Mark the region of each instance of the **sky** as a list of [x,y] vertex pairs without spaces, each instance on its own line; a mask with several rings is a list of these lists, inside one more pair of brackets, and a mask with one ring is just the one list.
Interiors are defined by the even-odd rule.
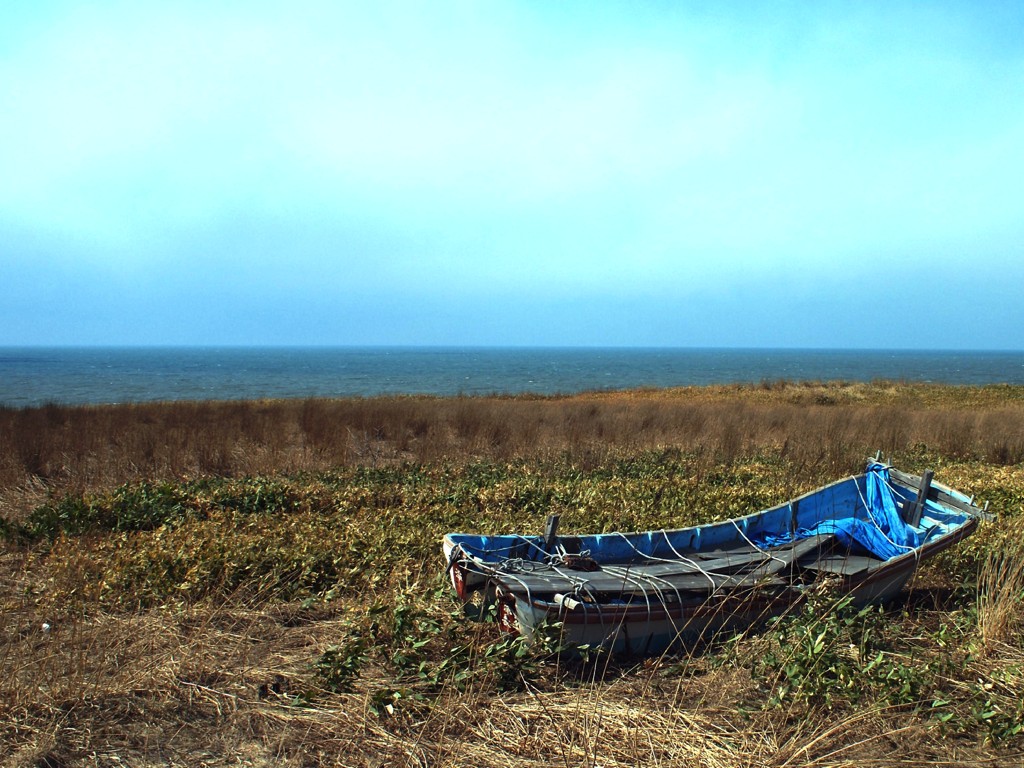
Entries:
[[0,345],[422,345],[1024,349],[1024,3],[1014,2],[395,2],[45,2],[0,8]]

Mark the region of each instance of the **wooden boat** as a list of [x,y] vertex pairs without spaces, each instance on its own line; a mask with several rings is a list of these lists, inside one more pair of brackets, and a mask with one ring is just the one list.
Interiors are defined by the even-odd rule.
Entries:
[[963,494],[933,481],[930,470],[921,477],[900,472],[876,460],[860,475],[836,481],[779,506],[723,522],[673,530],[558,536],[556,516],[550,517],[545,535],[485,535],[453,533],[443,537],[443,550],[455,594],[468,602],[477,591],[496,604],[500,627],[532,638],[546,627],[557,626],[567,646],[601,647],[614,652],[651,655],[716,631],[745,628],[795,605],[813,589],[832,588],[861,604],[891,600],[908,584],[921,562],[970,535],[986,513]]

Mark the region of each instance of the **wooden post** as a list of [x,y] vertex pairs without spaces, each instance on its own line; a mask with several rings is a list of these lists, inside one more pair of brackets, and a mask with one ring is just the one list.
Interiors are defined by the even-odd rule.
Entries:
[[919,488],[917,499],[912,505],[906,518],[906,522],[913,527],[917,527],[921,519],[934,474],[932,470],[925,470],[923,474]]
[[560,518],[560,514],[552,514],[547,517],[544,536],[545,540],[545,547],[549,553],[554,547],[557,537],[557,531]]

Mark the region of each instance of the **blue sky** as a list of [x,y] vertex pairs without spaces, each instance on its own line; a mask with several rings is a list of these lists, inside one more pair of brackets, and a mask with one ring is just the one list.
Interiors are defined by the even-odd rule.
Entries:
[[917,3],[187,2],[7,3],[0,17],[0,345],[94,344],[581,345],[1024,349],[1024,3]]

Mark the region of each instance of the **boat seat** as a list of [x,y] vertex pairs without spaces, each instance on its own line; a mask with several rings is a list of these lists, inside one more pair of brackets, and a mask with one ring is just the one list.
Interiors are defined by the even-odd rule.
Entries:
[[637,566],[628,570],[574,574],[549,570],[503,574],[497,579],[505,589],[519,596],[550,600],[554,594],[579,594],[590,595],[600,599],[651,596],[664,598],[677,592],[706,594],[724,588],[731,589],[767,585],[785,585],[790,581],[776,574],[755,573],[726,575],[720,574],[676,574],[657,576],[650,574],[645,566]]
[[885,561],[875,557],[858,555],[848,555],[842,554],[814,558],[809,556],[798,561],[799,567],[811,571],[846,576],[850,576],[868,572]]
[[553,565],[542,565],[508,572],[500,571],[491,576],[516,595],[537,597],[559,593],[567,594],[578,593],[621,597],[649,595],[670,595],[674,592],[710,592],[725,588],[731,589],[770,585],[785,585],[792,582],[788,575],[797,559],[816,554],[835,537],[829,534],[810,537],[767,550],[699,562],[689,558],[670,561],[645,561],[637,563],[604,564],[596,571],[579,572]]

